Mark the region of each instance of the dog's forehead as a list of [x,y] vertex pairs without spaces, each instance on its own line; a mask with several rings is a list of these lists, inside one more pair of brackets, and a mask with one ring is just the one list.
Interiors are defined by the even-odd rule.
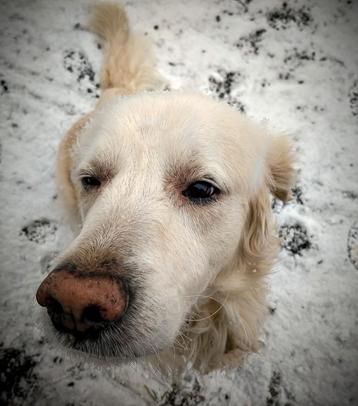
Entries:
[[147,145],[152,148],[158,145],[164,147],[175,142],[177,147],[181,145],[193,147],[205,143],[209,145],[209,138],[212,138],[210,144],[219,140],[214,135],[216,124],[220,119],[219,111],[211,114],[212,109],[219,110],[218,105],[211,100],[197,94],[174,93],[155,92],[116,99],[102,109],[95,119],[102,133],[102,137],[117,139],[119,143],[126,141],[133,144]]
[[123,160],[126,156],[130,156],[134,159],[138,159],[144,154],[158,160],[176,158],[190,159],[194,156],[211,156],[215,150],[216,155],[220,154],[220,137],[216,135],[215,129],[207,110],[201,108],[192,98],[181,95],[174,96],[169,93],[160,93],[158,94],[147,94],[125,98],[116,98],[95,113],[87,129],[81,143],[82,151],[90,159],[103,157],[109,160]]
[[219,103],[205,96],[190,92],[154,92],[129,97],[114,99],[96,113],[88,129],[88,134],[85,138],[86,159],[93,161],[106,161],[106,165],[123,166],[127,162],[144,163],[149,166],[153,164],[162,165],[172,165],[174,162],[185,167],[202,166],[224,178],[232,177],[240,172],[242,180],[250,171],[250,166],[262,158],[263,143],[259,140],[257,128],[252,126],[251,122],[244,118],[223,103]]

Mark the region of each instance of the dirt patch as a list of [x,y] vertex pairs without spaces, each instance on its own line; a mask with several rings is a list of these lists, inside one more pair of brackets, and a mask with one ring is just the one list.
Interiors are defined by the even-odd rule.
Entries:
[[353,224],[349,231],[348,236],[347,246],[348,256],[350,260],[354,267],[358,270],[358,222],[354,223],[356,224]]
[[7,83],[5,79],[2,79],[0,80],[1,94],[7,93],[9,92],[9,88]]
[[284,64],[288,64],[290,65],[295,69],[301,66],[305,63],[311,61],[311,62],[315,61],[316,57],[316,53],[315,51],[305,50],[300,50],[295,47],[293,49],[286,53],[286,55],[283,60]]
[[0,404],[5,405],[23,405],[26,398],[26,404],[36,404],[31,400],[34,400],[35,394],[38,390],[38,377],[33,371],[37,363],[34,358],[26,354],[23,349],[5,348],[0,345]]
[[310,25],[314,21],[310,13],[310,9],[307,7],[294,8],[289,6],[287,2],[283,2],[282,6],[273,9],[266,14],[267,21],[269,25],[273,28],[277,30],[281,30],[287,29],[290,25],[294,24],[301,29]]
[[53,239],[58,227],[57,224],[45,218],[35,220],[21,229],[20,235],[24,235],[27,239],[38,244],[43,244],[48,241]]
[[201,388],[197,380],[195,380],[193,385],[189,390],[181,388],[175,384],[172,386],[171,390],[164,393],[162,397],[159,401],[159,406],[170,406],[168,405],[177,406],[192,406],[201,405],[205,403],[205,398],[201,392]]
[[304,205],[303,193],[302,188],[298,185],[297,185],[291,189],[293,198],[297,204]]
[[302,256],[303,251],[310,249],[312,244],[311,243],[308,233],[306,229],[303,225],[298,223],[291,225],[282,225],[279,231],[279,236],[281,240],[281,244],[283,248],[289,252],[294,255],[298,255]]
[[77,80],[78,82],[86,78],[91,82],[94,82],[95,78],[95,73],[93,69],[91,64],[85,54],[80,51],[66,50],[64,57],[63,62],[65,69],[69,72],[77,74]]
[[242,49],[244,54],[251,54],[258,55],[260,47],[260,45],[263,39],[263,37],[266,31],[265,29],[258,29],[246,35],[241,37],[235,45],[240,49]]
[[350,89],[349,94],[349,99],[351,111],[354,116],[357,116],[358,114],[358,80],[356,80]]
[[279,400],[281,392],[281,376],[280,372],[274,371],[271,377],[268,390],[269,394],[266,399],[266,406],[278,406],[280,405]]
[[266,406],[293,406],[296,402],[295,395],[284,387],[282,381],[282,376],[281,372],[277,371],[273,371],[270,381],[268,389],[268,395],[266,398]]
[[234,107],[241,112],[245,112],[245,108],[241,101],[232,95],[232,91],[235,86],[237,86],[241,79],[241,75],[239,72],[231,71],[225,71],[219,68],[217,77],[211,76],[209,78],[209,90],[219,99],[226,101],[230,105]]

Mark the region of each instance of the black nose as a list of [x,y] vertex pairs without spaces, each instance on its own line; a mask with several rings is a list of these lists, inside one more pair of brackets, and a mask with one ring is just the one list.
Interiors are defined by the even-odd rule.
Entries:
[[98,305],[90,305],[84,308],[79,322],[72,313],[65,312],[61,304],[57,300],[50,296],[47,300],[47,311],[53,324],[57,330],[75,335],[89,335],[99,331],[109,325],[111,322],[104,318],[101,310]]
[[91,334],[100,330],[106,327],[110,324],[120,319],[126,311],[128,300],[127,290],[121,280],[115,278],[110,274],[96,274],[96,272],[81,274],[71,272],[65,269],[62,269],[51,272],[39,287],[36,296],[38,303],[42,306],[46,307],[53,324],[60,331],[67,332],[77,336]]

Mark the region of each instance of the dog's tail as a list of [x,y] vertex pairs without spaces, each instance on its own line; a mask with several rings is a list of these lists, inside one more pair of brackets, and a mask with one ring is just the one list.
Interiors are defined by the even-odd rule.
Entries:
[[143,90],[152,90],[158,88],[163,87],[165,82],[155,68],[155,59],[150,43],[145,37],[133,34],[130,29],[128,19],[125,11],[119,5],[110,3],[101,3],[93,7],[92,15],[87,27],[102,38],[105,42],[105,53],[104,62],[102,70],[101,85],[102,90],[113,88],[118,89],[120,93],[127,94],[131,94]]

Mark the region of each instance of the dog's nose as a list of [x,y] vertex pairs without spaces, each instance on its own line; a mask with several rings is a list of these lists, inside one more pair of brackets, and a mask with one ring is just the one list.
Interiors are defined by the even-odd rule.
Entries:
[[128,299],[124,283],[114,276],[101,273],[97,275],[95,272],[79,273],[63,269],[52,271],[41,284],[38,289],[36,295],[37,302],[42,306],[47,308],[48,313],[54,325],[58,330],[68,332],[75,335],[86,333],[90,331],[97,331],[107,326],[108,324],[121,318],[125,311],[128,303]]

